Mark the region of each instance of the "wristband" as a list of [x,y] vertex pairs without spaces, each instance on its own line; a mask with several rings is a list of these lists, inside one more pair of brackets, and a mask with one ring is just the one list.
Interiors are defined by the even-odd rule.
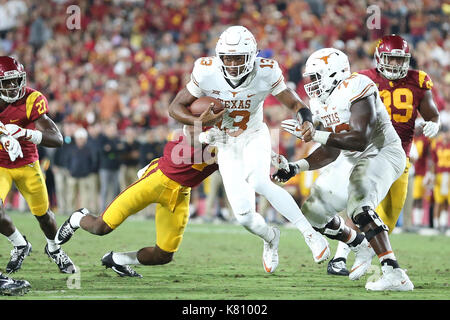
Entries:
[[328,139],[331,133],[332,132],[316,130],[314,135],[313,137],[313,141],[315,141],[322,144],[322,145],[326,145]]
[[33,143],[37,145],[41,143],[42,141],[42,132],[38,130],[35,130],[27,129],[27,140],[28,140]]
[[298,172],[308,171],[310,166],[308,161],[304,159],[301,159],[297,161],[293,163],[293,164],[297,166],[298,170]]
[[305,107],[304,107],[300,109],[299,110],[297,113],[297,120],[298,120],[300,124],[302,124],[306,121],[313,123],[312,114],[312,113],[309,108]]

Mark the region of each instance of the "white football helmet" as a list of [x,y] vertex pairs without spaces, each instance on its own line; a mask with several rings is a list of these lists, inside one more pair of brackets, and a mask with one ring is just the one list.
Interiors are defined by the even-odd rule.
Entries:
[[[224,75],[224,77],[230,80],[239,80],[253,70],[254,65],[257,54],[258,54],[256,41],[252,33],[246,28],[242,26],[231,26],[222,33],[217,43],[215,51],[216,51],[216,55],[221,65],[221,69]],[[245,61],[243,64],[234,66],[225,66],[223,62],[223,56],[235,55],[233,56],[241,55],[245,56]],[[228,71],[233,69],[237,69],[237,75],[233,75]]]
[[350,76],[350,67],[347,55],[341,51],[334,48],[323,48],[312,53],[306,62],[305,71],[303,75],[305,77],[312,77],[311,82],[304,85],[305,90],[310,98],[316,98],[323,102],[328,98],[334,88],[342,81]]

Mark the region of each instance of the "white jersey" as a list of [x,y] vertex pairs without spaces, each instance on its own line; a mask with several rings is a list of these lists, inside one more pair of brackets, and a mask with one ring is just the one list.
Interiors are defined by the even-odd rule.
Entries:
[[362,98],[375,94],[376,116],[376,125],[368,146],[364,151],[360,152],[343,150],[343,154],[350,159],[349,160],[353,161],[363,156],[373,155],[378,153],[380,149],[388,145],[395,144],[401,145],[401,141],[396,132],[390,120],[390,117],[379,95],[378,90],[374,82],[367,76],[355,73],[345,80],[336,88],[323,104],[316,99],[312,99],[310,105],[315,120],[317,119],[327,130],[336,133],[350,131],[349,121],[351,115],[350,108],[353,103]]
[[254,68],[243,83],[236,87],[223,76],[221,64],[216,57],[203,57],[196,61],[191,75],[191,79],[187,86],[188,91],[195,97],[210,96],[219,99],[224,105],[226,110],[221,125],[221,129],[228,129],[228,132],[233,132],[241,129],[245,131],[253,131],[259,129],[263,123],[263,104],[265,99],[269,94],[276,95],[286,89],[283,75],[278,63],[274,60],[257,57]]

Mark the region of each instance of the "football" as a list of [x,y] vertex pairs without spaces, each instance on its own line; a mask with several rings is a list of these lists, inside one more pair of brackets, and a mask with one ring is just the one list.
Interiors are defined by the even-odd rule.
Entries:
[[210,105],[212,103],[214,103],[213,112],[216,114],[223,110],[224,106],[221,102],[221,101],[215,98],[207,96],[203,96],[194,101],[188,108],[192,114],[196,116],[200,116]]

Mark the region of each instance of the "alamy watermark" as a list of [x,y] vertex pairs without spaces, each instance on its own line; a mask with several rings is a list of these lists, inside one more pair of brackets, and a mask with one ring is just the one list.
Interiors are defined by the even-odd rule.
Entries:
[[381,10],[379,6],[375,5],[369,5],[371,6],[367,7],[366,12],[368,15],[368,17],[366,21],[366,25],[369,30],[377,29],[381,29]]
[[67,7],[66,12],[69,15],[66,20],[66,27],[70,30],[80,30],[81,28],[81,10],[79,6],[75,5],[71,5]]

